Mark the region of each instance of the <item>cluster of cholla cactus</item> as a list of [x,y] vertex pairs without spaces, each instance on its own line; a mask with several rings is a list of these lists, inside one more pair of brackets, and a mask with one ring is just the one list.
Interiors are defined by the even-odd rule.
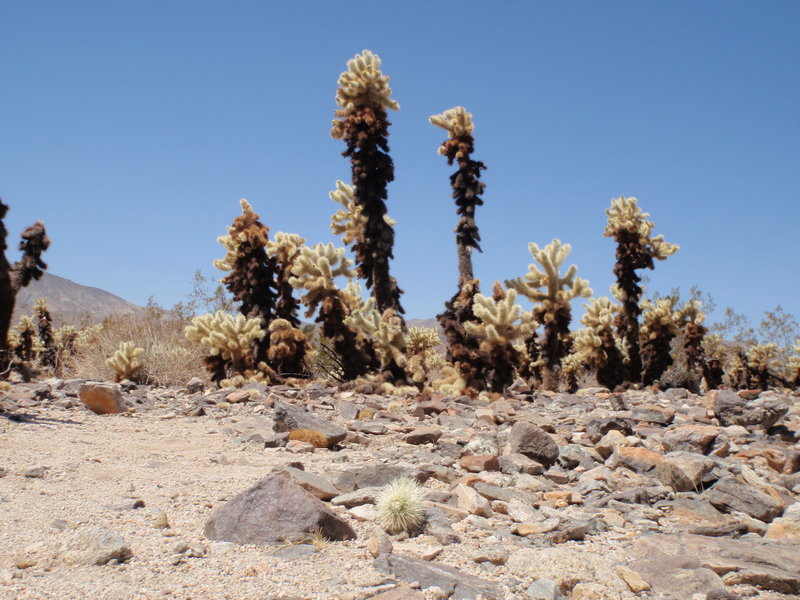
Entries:
[[574,334],[574,346],[575,352],[589,368],[595,371],[598,383],[612,390],[623,383],[625,375],[624,358],[620,343],[614,334],[614,326],[619,309],[608,297],[592,298],[585,307],[586,311],[580,322],[585,326]]
[[9,263],[5,255],[7,247],[7,230],[3,222],[8,211],[9,207],[0,200],[0,377],[7,375],[12,361],[9,351],[8,336],[17,293],[23,287],[27,286],[31,281],[40,279],[47,265],[41,259],[42,254],[49,246],[51,241],[47,238],[44,224],[40,221],[24,230],[18,249],[23,253],[21,259],[13,264]]

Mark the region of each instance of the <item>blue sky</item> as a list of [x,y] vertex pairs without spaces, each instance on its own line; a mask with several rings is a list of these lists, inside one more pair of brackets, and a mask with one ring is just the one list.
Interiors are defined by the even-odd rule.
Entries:
[[345,144],[329,136],[337,79],[349,58],[366,47],[379,55],[401,109],[391,115],[390,143],[397,179],[389,187],[389,213],[397,220],[394,273],[405,292],[402,301],[410,318],[432,317],[456,289],[455,214],[447,178],[452,170],[436,150],[445,133],[427,122],[427,116],[461,104],[475,116],[476,159],[487,163],[485,204],[476,214],[485,252],[473,258],[486,292],[493,282],[525,274],[530,260],[528,241],[544,245],[556,236],[573,247],[571,260],[600,296],[613,281],[614,242],[602,236],[611,197],[636,196],[666,239],[682,249],[650,273],[649,290],[664,292],[697,284],[718,301],[756,319],[777,304],[800,317],[796,261],[800,253],[800,39],[798,2],[373,2],[368,10],[332,2],[76,1],[4,1],[0,7],[0,30],[5,50],[0,57],[0,195],[11,208],[7,222],[12,261],[20,229],[38,219],[44,220],[53,243],[46,257],[52,273],[107,290],[141,305],[151,296],[168,307],[188,294],[195,269],[219,277],[210,262],[224,254],[216,239],[239,212],[238,199],[247,198],[271,230],[303,234],[310,243],[338,241],[327,228],[336,206],[327,196],[337,179],[349,180],[349,162],[340,156]]

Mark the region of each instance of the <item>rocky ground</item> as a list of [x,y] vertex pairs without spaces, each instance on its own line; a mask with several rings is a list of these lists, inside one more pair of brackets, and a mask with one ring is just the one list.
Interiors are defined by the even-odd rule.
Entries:
[[[54,379],[14,386],[0,393],[0,598],[29,599],[377,599],[669,599],[797,598],[800,591],[800,397],[786,393],[717,391],[700,397],[681,390],[613,394],[594,388],[571,394],[531,393],[520,381],[501,399],[387,397],[317,385],[205,391],[200,383],[169,389],[134,388]],[[414,535],[387,535],[377,526],[375,501],[379,488],[402,474],[418,479],[427,493],[425,525]],[[86,404],[99,411],[126,407],[120,414],[95,414]]]

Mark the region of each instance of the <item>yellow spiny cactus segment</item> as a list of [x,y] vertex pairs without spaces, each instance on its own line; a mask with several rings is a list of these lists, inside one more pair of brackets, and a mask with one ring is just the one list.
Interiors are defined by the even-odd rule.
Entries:
[[376,351],[383,367],[387,366],[393,359],[398,366],[404,366],[406,362],[405,347],[405,341],[402,326],[402,321],[394,309],[388,309],[380,316],[376,310],[374,297],[370,299],[345,319],[345,323],[352,329],[359,330],[366,336],[374,338]]
[[685,323],[690,323],[698,325],[702,324],[707,316],[702,311],[702,302],[697,299],[691,299],[686,302],[682,308],[677,311],[678,321]]
[[41,317],[49,312],[48,306],[45,298],[42,297],[37,300],[33,308],[34,312],[37,316]]
[[407,351],[409,355],[421,354],[440,345],[441,341],[435,328],[419,327],[410,327],[405,339]]
[[480,319],[481,323],[465,322],[464,326],[469,334],[498,345],[512,342],[518,339],[523,339],[527,337],[534,331],[535,327],[532,314],[524,311],[516,302],[517,293],[514,289],[510,289],[502,300],[495,300],[491,297],[486,297],[479,293],[475,295],[473,310],[476,317]]
[[663,260],[676,252],[680,247],[676,244],[671,244],[663,240],[663,235],[650,238],[654,225],[652,221],[647,220],[649,213],[642,212],[638,205],[637,199],[632,197],[628,198],[621,197],[612,200],[611,207],[605,211],[608,218],[607,225],[604,233],[604,237],[614,237],[618,231],[623,230],[639,235],[641,246],[648,247],[653,258]]
[[582,351],[576,351],[564,357],[561,361],[561,369],[563,375],[573,375],[579,372],[583,367],[586,361],[586,357]]
[[666,297],[656,300],[655,304],[646,299],[642,301],[641,305],[643,309],[641,330],[641,335],[646,338],[653,336],[658,331],[665,331],[677,333],[680,313],[674,311],[675,299],[671,297]]
[[602,344],[601,332],[612,330],[615,316],[619,309],[618,305],[614,304],[608,297],[591,298],[585,306],[586,311],[581,321],[585,328],[577,330],[574,335],[574,349],[585,358],[589,359],[597,357]]
[[144,349],[135,345],[134,342],[129,341],[127,342],[121,342],[115,353],[104,362],[108,367],[113,369],[117,380],[127,379],[131,379],[137,375],[142,369],[144,365],[139,361],[139,357],[144,353]]
[[334,278],[341,276],[350,278],[354,275],[351,269],[352,263],[345,255],[345,248],[337,248],[331,243],[325,245],[319,243],[312,247],[302,247],[300,253],[292,267],[292,276],[289,282],[296,288],[303,288],[311,292],[318,290],[332,291],[336,289]]
[[774,367],[780,355],[777,345],[773,343],[767,344],[758,344],[751,346],[747,353],[747,361],[751,368],[770,368]]
[[[429,122],[434,125],[443,128],[447,131],[450,138],[454,138],[466,135],[471,135],[474,130],[474,124],[472,120],[472,114],[466,111],[463,106],[459,106],[446,110],[441,114],[429,116]],[[444,155],[447,151],[444,145],[439,147],[438,152]]]
[[795,346],[792,348],[795,354],[790,357],[788,364],[791,374],[800,373],[800,338],[797,338]]
[[187,326],[184,331],[187,338],[191,341],[200,344],[209,348],[212,355],[220,355],[223,359],[236,362],[249,353],[251,342],[256,339],[261,339],[265,334],[258,318],[248,319],[242,314],[233,315],[218,311],[216,313],[197,316],[192,319],[192,325]]
[[306,239],[297,234],[281,232],[277,232],[274,236],[274,239],[267,242],[266,249],[268,256],[275,259],[279,263],[285,265],[291,265],[300,253],[303,245]]
[[[367,219],[363,216],[361,207],[355,202],[355,193],[353,187],[337,179],[337,189],[329,193],[329,198],[344,207],[332,215],[330,227],[333,233],[342,236],[343,243],[347,245],[362,239]],[[385,213],[382,218],[388,226],[393,227],[397,222]]]
[[[389,77],[384,75],[381,71],[381,60],[377,55],[368,50],[364,50],[362,54],[358,54],[347,63],[348,69],[340,75],[338,82],[339,87],[337,91],[336,102],[344,110],[351,111],[363,105],[395,110],[399,110],[399,104],[391,98],[391,90],[389,86]],[[337,131],[336,123],[334,123],[333,135],[338,138]]]
[[262,227],[248,226],[255,223],[260,216],[253,211],[249,202],[245,199],[241,199],[240,204],[243,214],[234,221],[247,229],[240,231],[234,226],[227,226],[228,235],[220,236],[216,239],[226,250],[225,256],[221,259],[216,259],[212,262],[216,268],[225,271],[230,271],[234,269],[235,262],[238,256],[238,248],[244,242],[249,240],[255,245],[265,246],[267,242],[267,229]]
[[587,357],[595,357],[599,352],[602,345],[602,340],[592,328],[586,327],[578,330],[574,333],[574,337],[573,344],[576,351]]
[[541,269],[535,264],[529,264],[529,270],[524,279],[518,278],[506,282],[506,285],[524,295],[532,301],[541,303],[534,308],[534,315],[541,321],[545,322],[554,315],[559,306],[568,305],[573,298],[580,297],[589,297],[592,293],[587,281],[576,276],[577,268],[574,264],[570,265],[564,277],[559,274],[559,269],[571,251],[571,244],[563,244],[559,239],[555,239],[542,250],[536,243],[529,243],[529,250],[535,260],[541,265]]
[[702,343],[702,347],[707,358],[721,361],[725,359],[727,354],[727,351],[721,335],[717,334],[705,335]]

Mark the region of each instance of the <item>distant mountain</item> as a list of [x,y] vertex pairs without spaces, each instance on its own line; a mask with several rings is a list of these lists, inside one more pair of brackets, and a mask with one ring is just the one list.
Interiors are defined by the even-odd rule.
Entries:
[[39,281],[34,281],[28,286],[21,289],[17,296],[12,324],[16,322],[21,315],[30,315],[34,304],[39,298],[44,297],[56,324],[78,322],[88,314],[94,322],[112,315],[133,313],[141,308],[113,294],[98,288],[81,285],[72,281],[46,272]]

